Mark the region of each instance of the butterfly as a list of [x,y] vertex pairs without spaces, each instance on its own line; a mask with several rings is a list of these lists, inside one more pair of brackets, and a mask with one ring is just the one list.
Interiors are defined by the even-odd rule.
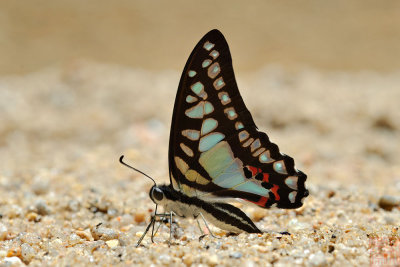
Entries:
[[[158,186],[152,178],[154,184],[149,193],[150,198],[156,205],[155,215],[138,243],[138,246],[152,224],[152,238],[154,234],[155,216],[170,216],[172,225],[172,214],[182,217],[202,218],[223,230],[235,233],[245,232],[250,233],[261,233],[261,231],[243,211],[227,202],[226,199],[241,199],[255,204],[263,208],[275,207],[289,209],[300,207],[309,193],[305,187],[306,175],[301,171],[296,169],[293,158],[280,152],[278,146],[270,141],[266,133],[259,131],[239,92],[235,79],[229,47],[222,33],[217,30],[212,30],[205,35],[194,48],[186,64],[181,77],[174,105],[169,144],[169,168],[170,184]],[[165,213],[157,215],[157,205],[164,206]],[[124,164],[121,156],[120,161]]]

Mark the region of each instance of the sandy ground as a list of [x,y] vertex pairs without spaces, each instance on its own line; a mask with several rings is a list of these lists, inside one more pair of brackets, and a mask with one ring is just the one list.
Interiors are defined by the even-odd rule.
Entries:
[[[237,74],[239,86],[245,101],[256,122],[284,152],[294,157],[299,168],[309,175],[307,183],[310,193],[303,208],[296,210],[263,209],[253,206],[239,206],[267,233],[230,236],[215,228],[211,228],[220,238],[206,237],[199,241],[200,232],[193,221],[178,219],[174,234],[174,245],[168,246],[168,225],[163,225],[154,245],[147,236],[139,249],[135,245],[149,220],[154,205],[147,195],[152,183],[146,178],[120,165],[117,158],[124,153],[128,162],[152,176],[160,183],[168,181],[167,150],[172,108],[180,73],[176,71],[152,72],[90,62],[77,61],[59,67],[51,68],[20,76],[2,76],[0,80],[0,266],[19,265],[45,266],[114,265],[150,264],[176,266],[202,265],[207,266],[283,266],[287,265],[312,266],[365,266],[377,263],[400,265],[400,240],[398,227],[400,223],[399,195],[400,191],[400,112],[400,73],[379,74],[371,72],[324,72],[308,69],[290,73],[272,65],[246,75]],[[281,235],[280,231],[288,231],[292,235]]]

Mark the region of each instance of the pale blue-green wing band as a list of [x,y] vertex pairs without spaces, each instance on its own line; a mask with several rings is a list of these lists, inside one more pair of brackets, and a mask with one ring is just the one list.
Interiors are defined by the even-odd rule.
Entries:
[[224,139],[224,137],[226,136],[221,133],[215,132],[201,138],[199,144],[199,151],[202,152],[206,151],[213,147],[222,140]]

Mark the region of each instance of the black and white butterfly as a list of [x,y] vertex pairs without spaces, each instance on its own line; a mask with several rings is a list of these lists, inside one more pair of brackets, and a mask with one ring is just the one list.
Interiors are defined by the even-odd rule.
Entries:
[[[159,215],[172,217],[172,214],[182,217],[202,218],[223,230],[235,232],[262,233],[244,212],[223,200],[235,198],[249,201],[263,208],[268,208],[275,204],[278,208],[300,208],[309,191],[305,188],[306,175],[295,168],[294,159],[280,152],[278,146],[270,141],[265,133],[259,131],[244,103],[237,86],[233,70],[232,61],[228,45],[222,33],[217,30],[212,30],[201,39],[192,52],[183,71],[176,96],[170,133],[169,154],[170,185],[152,186],[149,195],[153,202],[164,207],[165,213]],[[154,229],[155,216],[146,229],[146,233],[152,224]]]

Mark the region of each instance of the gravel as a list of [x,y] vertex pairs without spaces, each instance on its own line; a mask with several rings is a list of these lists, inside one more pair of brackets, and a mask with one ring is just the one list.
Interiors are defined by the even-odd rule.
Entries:
[[217,266],[365,266],[378,261],[399,263],[400,237],[399,233],[400,213],[398,198],[400,194],[400,152],[399,73],[329,73],[305,69],[292,74],[275,67],[267,67],[255,73],[239,74],[238,83],[245,101],[260,129],[265,130],[282,151],[294,157],[298,168],[308,174],[307,186],[310,194],[302,208],[296,210],[262,209],[251,205],[237,204],[266,233],[230,235],[211,226],[218,239],[207,236],[199,240],[201,234],[193,220],[177,218],[172,244],[169,246],[169,224],[163,224],[152,242],[147,235],[139,248],[134,247],[149,221],[155,207],[147,195],[152,181],[118,164],[119,155],[124,154],[126,161],[155,178],[158,183],[168,183],[167,156],[170,120],[180,72],[149,72],[87,62],[78,61],[67,65],[48,69],[22,76],[0,77],[0,266],[122,265]]

